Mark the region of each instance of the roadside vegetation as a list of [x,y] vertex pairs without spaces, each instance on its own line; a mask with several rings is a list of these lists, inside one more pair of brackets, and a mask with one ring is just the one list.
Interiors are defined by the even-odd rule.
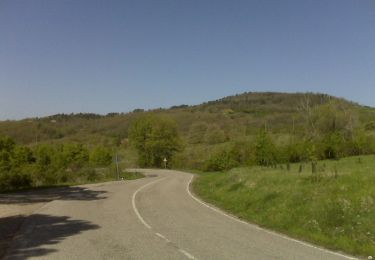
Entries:
[[193,191],[207,201],[239,217],[264,227],[284,233],[296,238],[313,242],[332,249],[340,250],[357,255],[368,256],[375,256],[375,156],[349,157],[338,161],[330,160],[317,162],[315,173],[312,169],[312,164],[282,164],[272,167],[257,166],[233,169],[228,171],[200,174],[194,183]]
[[177,131],[177,126],[175,122],[168,118],[147,115],[139,118],[133,122],[129,130],[129,141],[136,149],[138,153],[138,163],[140,167],[166,167],[167,161],[171,160],[172,156],[182,148],[182,144]]
[[56,145],[42,144],[32,147],[21,145],[17,145],[14,140],[8,137],[2,137],[0,140],[0,191],[8,191],[36,187],[51,186],[67,184],[77,184],[95,182],[114,179],[114,170],[110,167],[112,163],[112,151],[108,148],[96,146],[89,149],[85,146],[81,144],[69,143]]
[[132,180],[139,179],[145,177],[145,175],[140,172],[134,171],[124,171],[120,173],[120,178],[123,180]]

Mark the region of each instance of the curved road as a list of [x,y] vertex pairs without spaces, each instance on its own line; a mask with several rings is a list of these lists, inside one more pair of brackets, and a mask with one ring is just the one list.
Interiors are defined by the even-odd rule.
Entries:
[[82,186],[86,187],[73,196],[63,197],[46,204],[25,221],[5,259],[45,258],[54,259],[258,259],[355,259],[348,256],[336,253],[294,240],[241,221],[203,203],[190,192],[189,185],[193,175],[176,171],[144,170],[149,177],[133,181],[119,182]]

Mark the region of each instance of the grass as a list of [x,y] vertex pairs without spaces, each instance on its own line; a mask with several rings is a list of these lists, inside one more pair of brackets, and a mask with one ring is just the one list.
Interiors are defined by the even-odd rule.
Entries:
[[120,173],[120,178],[123,178],[125,180],[133,180],[145,177],[145,175],[139,172],[134,171],[136,172],[125,171],[125,172]]
[[299,174],[299,164],[293,164],[288,172],[286,165],[275,169],[259,167],[233,169],[227,172],[201,174],[193,184],[194,191],[205,200],[226,210],[244,219],[264,227],[284,233],[290,236],[324,246],[328,248],[362,256],[375,256],[375,156],[363,156],[342,159],[338,161],[322,161],[318,163],[318,172],[312,177],[311,166],[304,165],[303,171]]

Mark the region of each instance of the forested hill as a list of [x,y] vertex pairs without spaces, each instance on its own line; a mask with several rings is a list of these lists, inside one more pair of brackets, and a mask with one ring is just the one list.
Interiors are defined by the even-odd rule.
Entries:
[[119,144],[127,138],[127,131],[130,124],[133,119],[145,114],[152,114],[165,115],[174,119],[183,138],[189,143],[189,136],[193,127],[198,123],[205,123],[212,131],[221,132],[226,137],[218,142],[234,140],[250,135],[256,134],[260,127],[266,126],[269,131],[278,134],[289,133],[293,127],[297,131],[303,128],[304,114],[309,113],[316,108],[332,102],[340,103],[342,108],[350,112],[365,129],[371,130],[375,123],[375,109],[358,105],[358,104],[324,94],[302,93],[275,93],[269,92],[259,93],[248,92],[193,106],[184,105],[176,106],[166,109],[155,109],[146,111],[138,109],[128,113],[112,113],[105,115],[78,113],[80,114],[61,114],[39,118],[33,118],[16,121],[0,121],[0,135],[6,135],[14,138],[17,142],[25,144],[33,144],[47,142],[80,142],[90,144],[100,143],[108,145]]

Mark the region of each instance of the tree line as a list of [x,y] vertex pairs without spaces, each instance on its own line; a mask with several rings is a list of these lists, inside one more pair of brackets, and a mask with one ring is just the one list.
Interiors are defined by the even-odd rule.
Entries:
[[320,160],[329,159],[337,160],[343,157],[361,155],[371,154],[375,153],[375,137],[365,131],[364,127],[360,125],[356,113],[345,104],[337,101],[333,101],[318,107],[312,108],[306,99],[301,106],[301,115],[305,118],[304,131],[301,133],[296,133],[292,125],[289,134],[288,142],[284,144],[277,144],[273,139],[273,134],[265,127],[261,129],[253,142],[232,144],[224,148],[220,149],[209,158],[205,162],[201,167],[203,170],[212,171],[225,170],[242,165],[252,165],[271,166],[282,163],[313,162]]
[[105,177],[97,168],[106,167],[110,165],[112,161],[112,153],[111,149],[101,146],[96,146],[89,149],[85,146],[81,144],[72,143],[64,144],[42,144],[31,147],[23,145],[17,145],[13,139],[5,136],[0,137],[0,191],[10,190],[58,184],[71,183],[80,183],[98,180]]

